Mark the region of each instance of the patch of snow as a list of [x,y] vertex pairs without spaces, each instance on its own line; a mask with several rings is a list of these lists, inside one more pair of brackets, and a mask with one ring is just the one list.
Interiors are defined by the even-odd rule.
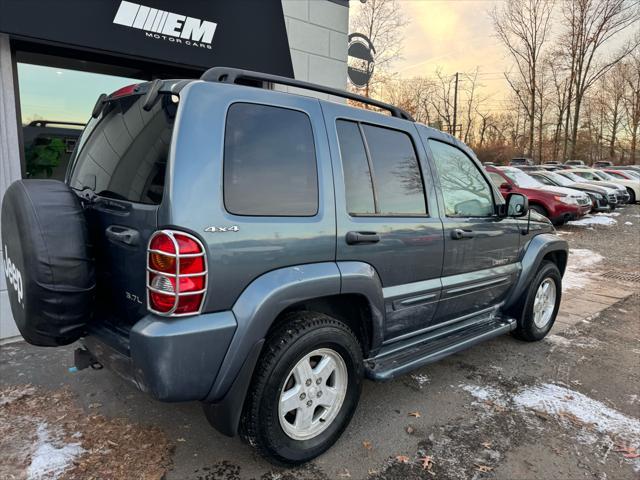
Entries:
[[503,397],[503,393],[498,389],[493,387],[487,386],[460,385],[461,388],[469,393],[479,401],[481,402],[488,401],[498,401]]
[[568,338],[554,334],[546,336],[545,340],[554,345],[554,349],[557,346],[567,347],[588,348],[596,348],[602,345],[602,342],[594,338],[587,338],[583,337],[577,338]]
[[570,340],[566,338],[559,335],[553,334],[546,336],[544,340],[545,341],[551,343],[555,345],[564,346],[570,346],[571,344]]
[[602,216],[615,217],[620,215],[620,213],[618,212],[609,212],[611,213],[605,212],[601,212],[594,214],[597,216]]
[[628,225],[629,226],[633,225],[633,223],[628,221],[627,220],[624,224],[624,225]]
[[570,249],[567,266],[562,282],[563,291],[578,288],[584,288],[589,279],[589,273],[588,269],[601,262],[603,259],[602,255],[587,249]]
[[594,216],[588,215],[578,220],[575,220],[567,222],[567,225],[578,226],[587,226],[596,225],[609,226],[617,224],[617,221],[609,216]]
[[[528,423],[532,417],[526,413],[533,411],[554,417],[567,427],[577,429],[575,436],[576,440],[588,444],[593,444],[600,440],[612,445],[625,443],[632,448],[640,449],[640,420],[627,416],[599,401],[593,399],[581,393],[561,385],[545,383],[537,385],[522,387],[515,395],[491,386],[459,385],[462,389],[468,392],[481,403],[489,401],[523,415],[523,422]],[[640,459],[628,459],[635,471],[640,472]],[[631,402],[637,401],[637,397],[629,396]],[[599,439],[595,436],[596,431],[604,437]]]
[[430,383],[430,379],[427,375],[423,374],[412,374],[411,377],[417,384],[420,388],[429,383]]
[[37,433],[37,440],[31,458],[31,463],[28,468],[27,477],[31,480],[54,480],[60,477],[72,463],[74,459],[85,451],[78,443],[66,444],[60,440],[52,437],[51,433],[46,423],[42,423],[38,426]]
[[592,427],[599,432],[615,438],[622,438],[630,442],[640,443],[640,420],[628,417],[602,403],[576,391],[558,385],[545,383],[541,385],[525,388],[512,398],[515,405],[520,408],[531,409],[561,418],[563,415],[570,414],[581,422]]

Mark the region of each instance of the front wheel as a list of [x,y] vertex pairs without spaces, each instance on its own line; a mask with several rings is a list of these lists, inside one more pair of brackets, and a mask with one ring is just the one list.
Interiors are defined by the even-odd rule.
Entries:
[[548,261],[543,261],[525,296],[521,315],[517,323],[517,327],[513,334],[519,339],[527,341],[537,341],[543,339],[551,329],[555,321],[561,300],[562,288],[562,279],[560,271],[555,263]]
[[635,204],[636,202],[636,196],[635,191],[631,188],[627,188],[627,190],[630,196],[629,200],[629,204]]
[[276,464],[293,465],[306,462],[321,454],[333,445],[347,426],[356,408],[360,396],[363,374],[362,352],[359,342],[351,330],[344,324],[326,315],[309,312],[297,312],[289,315],[278,329],[270,335],[256,367],[250,391],[244,406],[240,429],[242,438],[268,460]]

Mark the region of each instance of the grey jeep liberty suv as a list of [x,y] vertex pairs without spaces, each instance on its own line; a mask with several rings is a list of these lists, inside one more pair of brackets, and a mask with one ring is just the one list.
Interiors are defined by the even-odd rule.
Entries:
[[[5,270],[13,316],[25,340],[35,345],[58,346],[80,341],[74,357],[76,368],[108,366],[158,400],[170,402],[199,400],[210,423],[225,435],[239,434],[274,464],[300,464],[330,448],[347,426],[359,400],[363,378],[387,380],[508,331],[523,341],[541,340],[553,325],[561,299],[561,280],[567,261],[568,248],[545,218],[529,212],[526,197],[512,193],[505,201],[470,149],[456,138],[413,121],[410,115],[397,107],[348,93],[286,78],[218,66],[196,80],[159,80],[126,87],[98,100],[69,165],[66,181],[20,180],[11,185],[2,204],[2,236]],[[293,86],[353,100],[370,107],[366,109],[273,90],[271,84]]]

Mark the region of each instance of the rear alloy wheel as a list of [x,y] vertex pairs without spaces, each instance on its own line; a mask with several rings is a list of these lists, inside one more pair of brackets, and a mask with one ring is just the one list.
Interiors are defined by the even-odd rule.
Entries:
[[329,427],[339,412],[346,395],[348,377],[346,365],[340,354],[331,349],[323,348],[313,351],[302,358],[290,372],[283,386],[279,401],[280,413],[279,418],[281,427],[288,436],[295,440],[306,440],[316,437]]
[[556,264],[549,261],[543,261],[521,302],[521,315],[517,322],[517,328],[513,333],[517,338],[527,341],[537,341],[543,339],[551,329],[555,321],[561,300],[562,282],[561,274]]
[[346,428],[356,408],[360,395],[364,370],[360,343],[348,326],[323,314],[312,312],[293,312],[282,319],[282,324],[269,335],[257,364],[241,418],[240,431],[242,438],[270,462],[282,465],[297,465],[313,459],[331,447]]

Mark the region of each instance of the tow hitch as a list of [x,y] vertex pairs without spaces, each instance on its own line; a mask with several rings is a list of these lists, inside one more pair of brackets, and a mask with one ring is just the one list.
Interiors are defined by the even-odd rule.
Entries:
[[73,373],[90,367],[95,370],[98,370],[103,368],[102,364],[96,360],[86,348],[77,348],[74,352],[74,366],[69,368],[69,372]]

